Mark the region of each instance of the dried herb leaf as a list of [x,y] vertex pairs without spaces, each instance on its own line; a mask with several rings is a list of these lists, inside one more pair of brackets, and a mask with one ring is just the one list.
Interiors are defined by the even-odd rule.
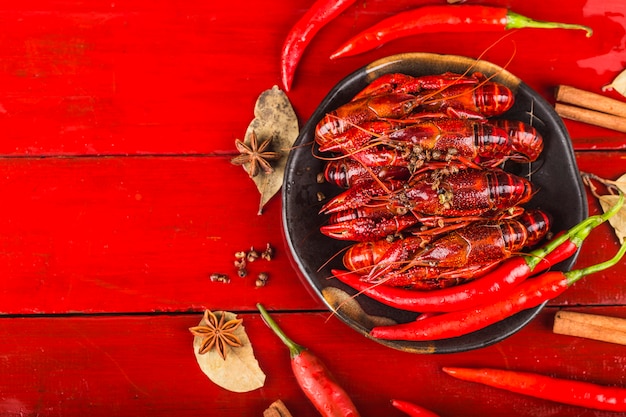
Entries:
[[[622,207],[620,211],[610,219],[609,222],[614,229],[620,243],[623,243],[626,236],[626,207]],[[600,204],[605,211],[614,205],[618,201],[618,196],[614,195],[608,195],[600,197]],[[624,174],[614,181],[605,181],[616,187],[626,196],[626,174]]]
[[[603,211],[606,212],[615,206],[619,198],[619,196],[615,194],[600,195],[595,187],[591,182],[592,179],[600,182],[607,186],[617,188],[626,196],[626,174],[624,174],[614,181],[606,179],[590,174],[584,174],[583,178],[589,187],[591,192],[598,200]],[[623,243],[626,236],[626,206],[622,206],[620,210],[608,220],[620,242]]]
[[261,170],[252,178],[261,194],[258,215],[262,214],[263,207],[281,189],[288,154],[299,133],[299,129],[297,117],[286,94],[275,85],[273,88],[265,91],[259,96],[255,105],[254,113],[255,117],[249,125],[245,134],[244,143],[251,143],[252,134],[256,134],[259,143],[264,143],[264,141],[271,140],[271,151],[280,153],[281,157],[272,164],[272,172],[266,172]]
[[626,96],[626,70],[624,70],[609,84],[603,87],[602,86],[602,91],[613,90],[617,92],[623,96]]
[[[195,356],[202,371],[216,384],[230,391],[237,392],[246,392],[254,390],[263,386],[266,376],[260,368],[255,356],[249,339],[242,324],[231,332],[241,342],[241,346],[230,349],[225,358],[221,357],[217,349],[212,349],[203,354],[199,354],[204,339],[199,336],[194,336],[193,347]],[[219,318],[223,317],[226,322],[237,320],[237,316],[229,312],[219,311],[213,313]],[[204,318],[200,321],[199,326],[207,326]]]
[[[621,245],[626,237],[626,209],[622,208],[620,211],[609,219],[609,222],[613,228],[617,237],[618,237]],[[603,195],[598,197],[601,206],[604,212],[608,211],[612,207],[618,202],[619,196],[615,195]]]

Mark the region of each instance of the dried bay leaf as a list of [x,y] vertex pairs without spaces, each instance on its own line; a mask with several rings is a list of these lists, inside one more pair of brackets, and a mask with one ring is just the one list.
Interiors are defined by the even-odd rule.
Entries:
[[[618,179],[614,181],[602,178],[592,174],[584,174],[583,178],[589,187],[591,192],[598,200],[602,209],[605,213],[616,205],[619,199],[619,196],[615,194],[610,194],[600,195],[591,181],[593,179],[608,186],[612,186],[618,188],[621,193],[626,195],[626,174],[621,175]],[[623,244],[626,237],[626,204],[620,208],[620,210],[608,220],[621,244]]]
[[623,96],[626,96],[626,70],[624,70],[609,84],[603,87],[602,86],[602,91],[613,90],[617,92]]
[[[608,220],[614,230],[616,235],[620,242],[620,244],[624,243],[624,239],[626,238],[626,208],[622,207],[619,212],[618,212]],[[609,210],[614,207],[620,197],[616,195],[602,195],[598,197],[601,206],[604,212]]]
[[263,207],[280,189],[282,185],[288,154],[299,133],[299,127],[297,117],[287,96],[278,86],[274,87],[261,93],[257,100],[254,110],[255,117],[247,128],[244,139],[244,143],[250,144],[250,137],[253,131],[257,136],[259,144],[271,138],[271,150],[282,154],[281,158],[272,164],[273,171],[268,174],[262,170],[252,178],[260,194],[260,201],[258,215],[262,214]]
[[[233,333],[241,342],[242,346],[229,349],[225,359],[221,357],[215,348],[203,354],[198,353],[202,342],[202,338],[195,336],[193,342],[193,348],[196,359],[202,371],[216,384],[230,391],[237,392],[246,392],[254,390],[264,386],[266,376],[260,368],[257,360],[254,355],[253,349],[242,323]],[[229,312],[219,311],[214,313],[218,316],[224,314],[226,321],[236,319],[236,315]],[[206,324],[203,318],[198,325],[203,326]]]

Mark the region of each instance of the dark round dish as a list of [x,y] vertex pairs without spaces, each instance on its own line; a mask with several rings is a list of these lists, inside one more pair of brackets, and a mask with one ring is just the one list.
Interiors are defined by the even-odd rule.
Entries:
[[[328,112],[347,102],[370,82],[384,73],[398,72],[418,76],[449,72],[463,73],[469,68],[489,76],[495,74],[495,80],[508,86],[515,94],[515,105],[503,116],[532,124],[543,135],[545,146],[541,157],[531,164],[505,163],[505,169],[523,177],[532,174],[532,181],[539,190],[527,207],[540,208],[550,213],[554,218],[553,231],[565,230],[587,217],[586,195],[581,181],[568,134],[564,125],[549,103],[514,75],[494,64],[465,57],[424,53],[408,53],[384,58],[356,71],[337,84],[322,102],[302,130],[288,159],[283,187],[283,228],[293,259],[306,283],[344,323],[368,338],[373,321],[387,318],[399,322],[411,321],[416,315],[385,306],[363,295],[351,298],[356,292],[332,277],[331,268],[343,269],[340,257],[334,255],[353,242],[343,242],[326,237],[319,232],[319,227],[328,220],[318,213],[323,202],[318,201],[317,194],[321,193],[328,198],[340,192],[334,185],[317,183],[317,174],[323,171],[324,161],[315,157],[310,147],[314,142],[314,129],[319,120]],[[384,345],[405,351],[420,353],[445,353],[460,352],[485,347],[500,341],[520,330],[538,314],[544,305],[522,312],[479,331],[460,337],[429,342],[386,341],[372,339]],[[557,266],[562,270],[569,270],[575,262],[573,258]]]

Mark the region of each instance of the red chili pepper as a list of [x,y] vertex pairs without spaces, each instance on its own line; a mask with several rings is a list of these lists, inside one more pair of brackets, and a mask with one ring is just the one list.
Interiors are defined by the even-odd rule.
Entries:
[[408,415],[414,417],[440,417],[431,411],[424,408],[415,404],[409,402],[397,400],[392,400],[392,405],[399,410],[402,411]]
[[339,385],[323,362],[308,350],[292,341],[280,328],[261,304],[256,304],[264,321],[289,349],[290,353],[292,370],[302,390],[321,415],[325,417],[359,417],[359,413],[345,390]]
[[503,297],[495,299],[492,303],[487,303],[468,309],[438,315],[421,320],[395,325],[374,327],[370,332],[372,337],[381,339],[422,341],[443,339],[461,336],[484,328],[523,310],[535,307],[562,294],[574,283],[585,276],[608,268],[616,264],[622,257],[626,251],[626,241],[615,256],[609,260],[602,263],[577,270],[567,272],[551,271],[525,281]]
[[560,262],[574,255],[584,240],[594,228],[617,213],[623,205],[624,196],[612,208],[603,214],[590,217],[553,239],[542,247],[522,256],[516,256],[505,261],[496,269],[479,278],[461,285],[432,291],[416,291],[364,282],[358,274],[346,271],[332,270],[333,275],[342,282],[373,299],[391,307],[414,312],[449,312],[463,310],[490,302],[496,297],[501,296],[515,287],[533,274],[545,271]]
[[476,382],[522,394],[570,405],[574,405],[593,409],[620,412],[626,411],[626,389],[617,387],[609,387],[587,382],[555,378],[534,373],[502,370],[486,368],[480,369],[475,369],[448,367],[444,367],[443,371],[456,378],[468,381]]
[[281,57],[281,75],[283,84],[286,91],[290,90],[294,75],[296,66],[301,58],[304,50],[318,31],[329,22],[355,2],[355,0],[317,0],[298,21],[293,27],[286,38],[282,48]]
[[331,55],[331,59],[359,54],[378,47],[385,43],[399,38],[418,34],[448,32],[462,33],[483,31],[484,32],[500,32],[511,29],[520,28],[548,28],[579,29],[587,31],[587,37],[591,36],[592,31],[589,27],[580,25],[554,22],[537,21],[510,11],[506,8],[475,5],[434,5],[422,7],[399,13],[380,22],[352,38]]

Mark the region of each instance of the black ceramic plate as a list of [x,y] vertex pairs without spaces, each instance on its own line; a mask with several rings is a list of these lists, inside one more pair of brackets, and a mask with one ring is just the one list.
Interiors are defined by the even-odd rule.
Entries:
[[[545,146],[542,156],[532,164],[506,163],[505,169],[518,175],[529,176],[539,190],[528,206],[542,209],[552,214],[554,220],[553,231],[565,230],[587,217],[586,198],[566,128],[549,103],[515,76],[498,66],[464,57],[423,53],[409,53],[381,59],[355,72],[337,84],[322,102],[302,130],[288,159],[283,188],[283,226],[292,257],[307,285],[333,310],[344,300],[356,292],[331,277],[331,268],[343,269],[340,255],[325,263],[351,242],[336,241],[321,234],[318,228],[328,220],[317,213],[323,203],[318,200],[318,191],[328,198],[341,191],[333,185],[317,183],[317,174],[323,171],[323,161],[315,157],[312,151],[315,126],[326,113],[347,102],[370,82],[384,73],[399,72],[415,76],[438,74],[449,71],[463,74],[469,67],[486,75],[495,75],[495,80],[508,86],[515,94],[515,104],[503,117],[532,124],[543,135]],[[513,334],[534,318],[543,306],[521,312],[482,330],[460,337],[430,342],[377,341],[382,344],[401,350],[422,353],[445,353],[466,351],[491,345]],[[413,319],[416,315],[385,306],[363,295],[359,295],[336,311],[336,315],[349,326],[367,337],[372,325],[371,316],[389,318],[397,322],[405,322]],[[563,270],[569,270],[575,262],[574,257],[558,266]]]

